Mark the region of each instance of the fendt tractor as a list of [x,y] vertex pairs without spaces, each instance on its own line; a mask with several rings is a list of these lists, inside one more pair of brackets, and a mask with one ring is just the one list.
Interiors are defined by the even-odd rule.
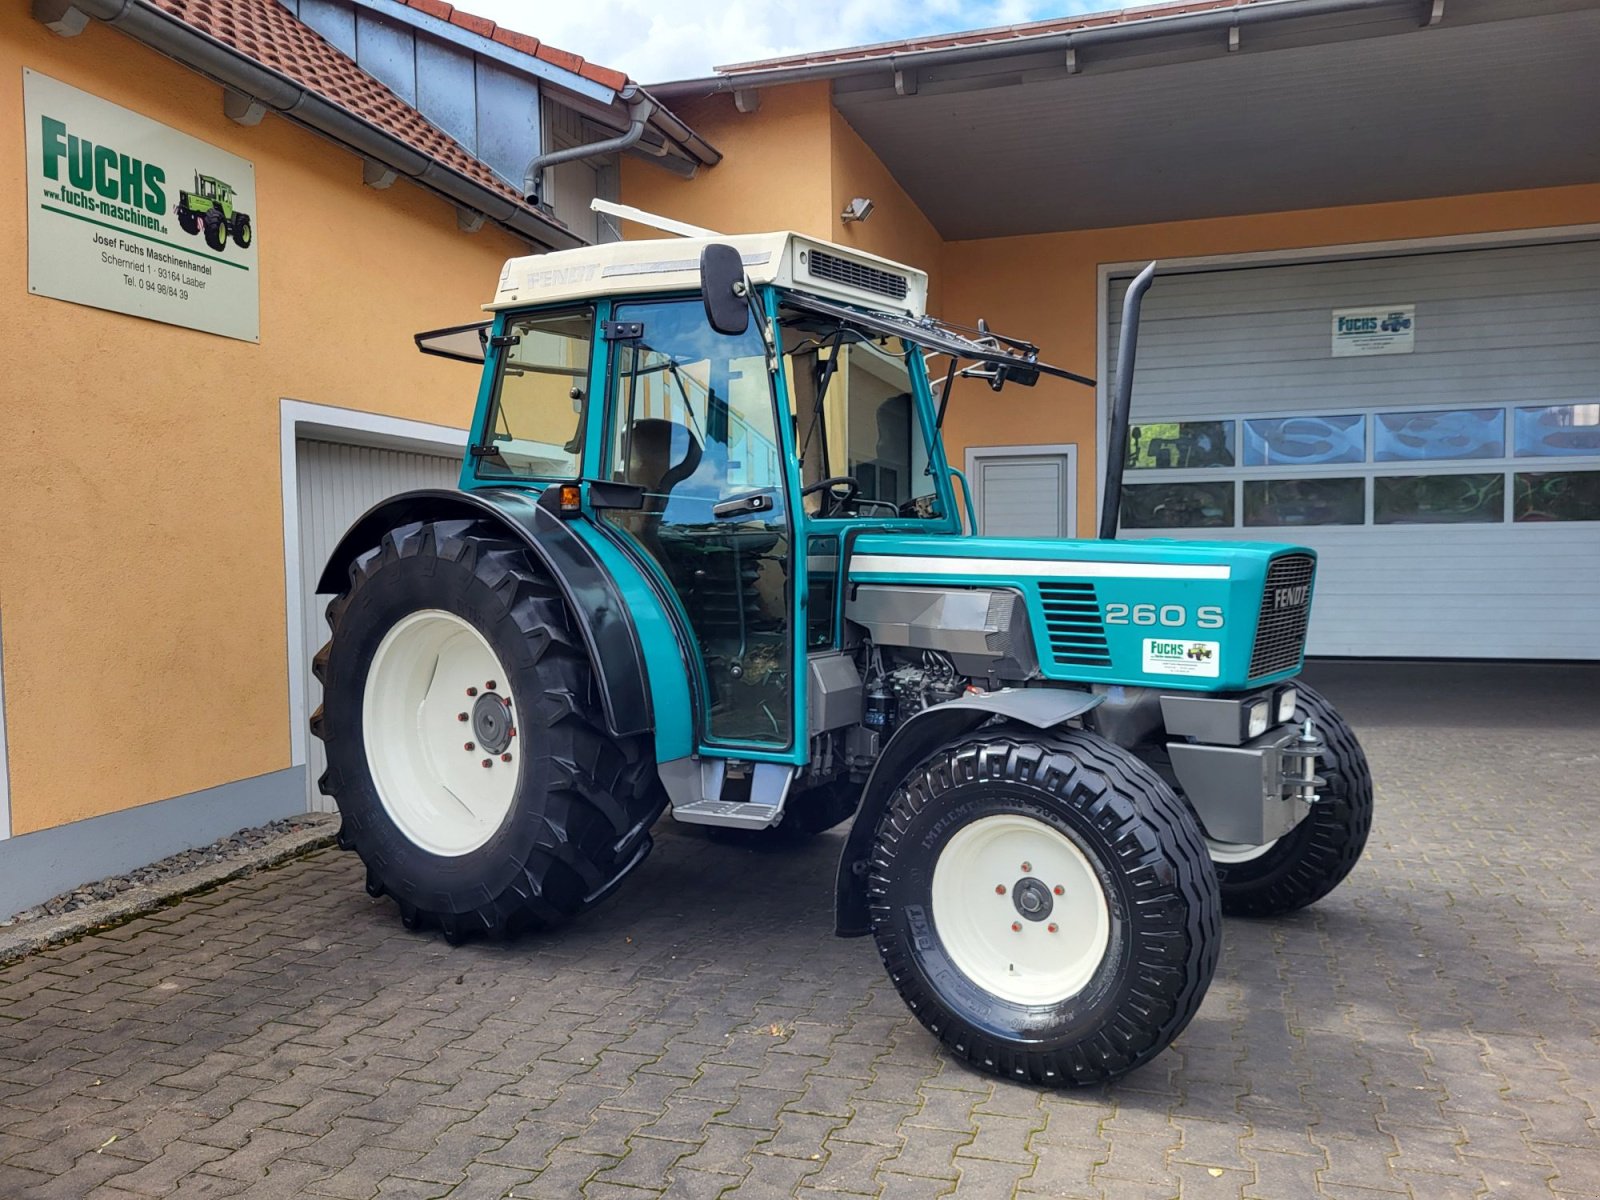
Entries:
[[553,925],[598,904],[646,857],[657,817],[775,837],[814,835],[852,819],[836,869],[836,933],[870,936],[909,1009],[958,1058],[997,1075],[1049,1085],[1105,1081],[1155,1057],[1195,1016],[1218,962],[1221,914],[1281,915],[1321,899],[1353,869],[1371,826],[1373,784],[1356,736],[1325,699],[1299,681],[1316,565],[1313,551],[1292,544],[1116,539],[1139,309],[1154,264],[1129,288],[1109,431],[1099,540],[979,536],[966,480],[948,462],[940,430],[951,404],[978,404],[1043,375],[1094,383],[1041,362],[1034,344],[929,318],[924,272],[796,233],[725,236],[626,211],[681,236],[605,244],[507,261],[486,322],[416,335],[421,350],[483,365],[459,490],[416,490],[382,502],[347,531],[321,577],[332,638],[313,661],[325,697],[311,724],[328,752],[322,787],[342,811],[341,845],[363,859],[369,893],[392,896],[407,928],[437,927],[450,942]]

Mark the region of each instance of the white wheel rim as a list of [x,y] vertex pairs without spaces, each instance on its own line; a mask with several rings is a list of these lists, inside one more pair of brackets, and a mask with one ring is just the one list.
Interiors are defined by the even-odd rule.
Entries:
[[[933,924],[949,958],[970,981],[989,994],[1020,1004],[1034,1006],[1058,1003],[1077,994],[1091,981],[1106,955],[1110,940],[1110,912],[1104,889],[1088,858],[1069,837],[1042,822],[1015,813],[982,817],[959,830],[942,849],[934,868],[931,897]],[[1043,912],[1024,908],[1041,900],[1041,888],[1046,907]]]
[[1225,842],[1207,838],[1205,839],[1209,856],[1213,863],[1228,864],[1238,864],[1248,862],[1263,856],[1276,845],[1279,839],[1258,845]]
[[[363,703],[364,743],[369,770],[385,811],[410,841],[431,854],[450,857],[467,854],[485,844],[500,826],[514,803],[521,755],[520,732],[503,665],[482,635],[465,620],[443,610],[421,610],[408,615],[388,631],[373,657],[366,679]],[[502,703],[508,736],[496,733],[493,750],[479,743],[479,708]],[[487,717],[497,722],[500,710],[489,710]]]

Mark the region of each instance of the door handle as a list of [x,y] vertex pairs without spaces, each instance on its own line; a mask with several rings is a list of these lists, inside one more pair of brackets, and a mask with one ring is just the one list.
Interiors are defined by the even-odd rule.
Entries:
[[762,491],[721,501],[713,505],[712,514],[717,519],[754,514],[771,511],[775,505],[775,498],[772,492]]

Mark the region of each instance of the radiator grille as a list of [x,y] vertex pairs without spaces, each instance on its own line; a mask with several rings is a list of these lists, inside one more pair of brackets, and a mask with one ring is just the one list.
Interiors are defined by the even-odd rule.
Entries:
[[1275,558],[1269,565],[1261,605],[1256,636],[1249,669],[1249,678],[1253,679],[1295,667],[1301,658],[1307,631],[1310,609],[1310,586],[1313,580],[1315,561],[1311,555],[1292,554]]
[[898,300],[904,300],[908,293],[908,281],[904,275],[814,249],[809,252],[809,271],[813,277],[857,288]]
[[1056,664],[1103,667],[1112,665],[1094,585],[1085,583],[1051,583],[1038,584],[1052,656]]

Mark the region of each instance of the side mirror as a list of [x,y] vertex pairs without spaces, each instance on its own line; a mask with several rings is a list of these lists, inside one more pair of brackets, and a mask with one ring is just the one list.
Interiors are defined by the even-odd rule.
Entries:
[[747,286],[742,258],[736,249],[726,244],[714,243],[703,247],[700,262],[702,294],[708,323],[717,333],[730,336],[741,336],[749,327],[750,313],[746,290]]

